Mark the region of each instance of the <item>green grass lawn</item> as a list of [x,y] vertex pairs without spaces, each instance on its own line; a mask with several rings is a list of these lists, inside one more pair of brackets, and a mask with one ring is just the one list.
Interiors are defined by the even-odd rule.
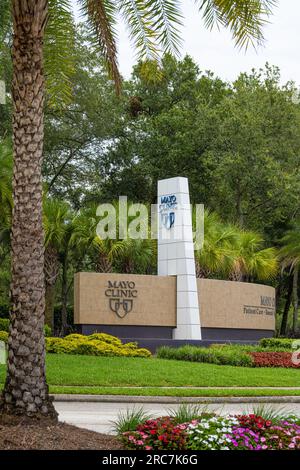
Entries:
[[[258,386],[273,387],[300,387],[300,371],[295,369],[271,368],[252,368],[228,366],[222,366],[205,363],[198,363],[152,358],[148,359],[134,358],[107,357],[47,354],[47,378],[53,392],[59,393],[56,386],[82,386],[81,390],[74,387],[75,393],[95,393],[96,388],[92,391],[88,390],[87,386],[96,386],[99,393],[111,393],[111,390],[101,391],[105,387],[112,387],[141,386],[148,387],[148,394],[157,394],[150,392],[156,387],[167,386],[171,387],[178,386],[184,387],[191,386],[205,387],[210,386],[253,387]],[[0,366],[0,383],[4,383],[5,373],[5,366]],[[136,391],[125,389],[126,394],[140,394],[144,391]],[[188,396],[196,393],[195,397],[204,394],[198,391],[189,390]],[[171,390],[161,390],[160,394],[171,395]],[[206,393],[217,395],[221,391],[206,391]],[[71,388],[65,387],[65,393],[71,392]],[[182,390],[172,392],[180,395]],[[113,390],[113,393],[124,393],[119,391]],[[233,390],[227,392],[232,395]]]
[[300,389],[295,390],[291,389],[286,390],[282,389],[249,389],[245,388],[241,389],[212,389],[204,388],[200,389],[174,388],[170,388],[166,389],[150,387],[142,388],[132,388],[116,387],[112,388],[108,387],[79,387],[73,386],[69,387],[59,386],[50,386],[50,392],[56,394],[77,394],[100,395],[116,395],[139,396],[161,396],[184,397],[254,397],[285,396],[300,396]]

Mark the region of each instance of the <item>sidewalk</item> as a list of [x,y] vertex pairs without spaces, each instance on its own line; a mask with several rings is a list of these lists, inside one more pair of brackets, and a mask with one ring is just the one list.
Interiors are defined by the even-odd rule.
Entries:
[[[127,410],[141,407],[147,412],[153,416],[162,416],[168,414],[170,410],[178,408],[179,405],[169,401],[163,403],[153,402],[137,402],[134,397],[123,397],[132,401],[122,402],[117,401],[115,396],[115,401],[105,401],[106,397],[98,397],[102,401],[95,401],[95,396],[93,396],[94,401],[86,401],[82,400],[78,401],[62,401],[60,396],[55,396],[55,407],[59,414],[59,419],[73,425],[98,432],[105,433],[112,433],[113,426],[112,422],[116,420],[119,413]],[[218,412],[220,414],[224,415],[241,413],[253,411],[253,407],[257,406],[255,401],[232,403],[227,398],[227,403],[216,402],[209,405],[204,405],[204,409]],[[280,410],[288,414],[296,414],[300,416],[300,399],[298,403],[284,402],[276,403],[268,401],[265,406],[269,405],[274,409]],[[151,399],[156,397],[137,397]],[[159,400],[163,397],[157,397]]]

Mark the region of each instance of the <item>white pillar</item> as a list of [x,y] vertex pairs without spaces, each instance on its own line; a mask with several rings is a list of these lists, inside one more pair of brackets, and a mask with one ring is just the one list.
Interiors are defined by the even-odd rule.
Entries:
[[183,340],[201,340],[201,332],[198,297],[195,267],[194,251],[191,213],[188,182],[187,178],[181,177],[167,179],[158,181],[158,275],[177,275],[177,327],[174,329],[173,338]]

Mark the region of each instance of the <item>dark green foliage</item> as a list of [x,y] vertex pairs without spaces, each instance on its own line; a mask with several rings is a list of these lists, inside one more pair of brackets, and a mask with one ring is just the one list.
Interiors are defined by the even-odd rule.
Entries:
[[0,318],[0,331],[3,331],[8,332],[9,330],[9,319],[4,318]]
[[158,349],[157,354],[158,357],[164,359],[173,359],[185,361],[213,363],[219,365],[229,365],[250,367],[253,366],[253,362],[249,354],[242,349],[240,351],[239,348],[227,346],[215,348],[203,348],[186,345],[186,346],[175,348],[164,346]]
[[295,341],[296,340],[284,338],[265,338],[260,340],[260,344],[263,348],[276,349],[280,348],[282,350],[292,350],[292,346]]

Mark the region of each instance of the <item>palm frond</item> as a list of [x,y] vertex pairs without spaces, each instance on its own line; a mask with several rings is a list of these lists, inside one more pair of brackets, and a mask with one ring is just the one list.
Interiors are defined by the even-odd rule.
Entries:
[[144,0],[120,0],[119,2],[121,14],[129,32],[130,37],[136,48],[141,59],[153,59],[157,60],[158,54],[157,36],[154,29],[152,19],[153,14],[150,13],[149,5],[155,2]]
[[178,27],[182,25],[182,16],[180,8],[180,2],[176,0],[153,0],[149,2],[148,1],[151,24],[157,37],[158,44],[161,45],[164,52],[168,52],[176,54],[179,54],[180,47],[182,43]]
[[241,48],[247,48],[251,43],[254,47],[257,43],[259,45],[264,42],[263,29],[264,25],[268,22],[268,18],[272,13],[273,7],[277,4],[277,0],[195,0],[199,6],[199,10],[202,11],[206,27],[210,29],[216,26],[223,26],[230,29],[234,40],[237,46]]
[[90,26],[102,54],[105,60],[109,73],[115,84],[116,90],[119,95],[121,86],[121,78],[118,66],[116,36],[116,17],[118,12],[116,2],[109,0],[84,0],[82,3],[82,13],[87,16]]
[[45,63],[47,96],[49,105],[59,109],[72,101],[72,76],[75,70],[75,49],[74,45],[75,31],[71,3],[69,0],[48,0],[49,17],[46,29],[45,40]]

